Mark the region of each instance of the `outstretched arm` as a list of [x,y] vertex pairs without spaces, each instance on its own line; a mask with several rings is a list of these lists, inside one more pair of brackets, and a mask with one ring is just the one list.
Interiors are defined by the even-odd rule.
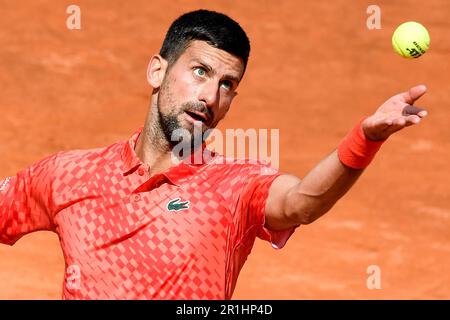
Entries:
[[12,245],[20,238],[24,235],[39,230],[53,230],[54,225],[50,214],[52,199],[51,194],[52,190],[50,180],[53,169],[55,156],[50,156],[29,166],[15,175],[0,181],[0,243]]
[[[365,168],[350,164],[351,160],[345,159],[345,152],[340,148],[334,151],[311,170],[302,180],[292,175],[282,175],[275,179],[270,189],[266,207],[266,228],[273,230],[283,230],[301,224],[308,224],[314,221],[324,214],[345,194],[361,175]],[[377,109],[375,113],[362,121],[360,125],[364,139],[370,144],[374,141],[382,141],[388,138],[391,134],[411,125],[418,124],[427,114],[426,110],[415,107],[413,103],[423,95],[427,90],[425,86],[421,85],[412,88],[406,92],[393,96]],[[359,149],[357,153],[361,152],[364,158],[364,146],[357,144]]]

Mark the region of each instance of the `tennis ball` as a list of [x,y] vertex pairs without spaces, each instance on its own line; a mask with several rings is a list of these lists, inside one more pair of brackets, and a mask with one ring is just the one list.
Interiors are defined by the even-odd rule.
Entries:
[[413,21],[409,21],[404,23],[397,27],[392,37],[392,44],[395,51],[401,56],[408,59],[417,58],[421,56],[428,50],[430,42],[429,34],[427,30],[424,26],[419,23]]

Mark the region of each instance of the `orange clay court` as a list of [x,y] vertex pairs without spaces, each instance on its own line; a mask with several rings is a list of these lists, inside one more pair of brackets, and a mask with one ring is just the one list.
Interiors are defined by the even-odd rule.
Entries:
[[[24,167],[57,151],[105,146],[128,137],[144,123],[151,91],[146,81],[146,67],[152,54],[158,52],[164,36],[171,22],[182,13],[199,8],[206,8],[226,13],[239,22],[250,37],[252,49],[246,74],[230,112],[219,128],[280,128],[280,169],[302,177],[320,160],[332,151],[344,136],[362,116],[371,114],[387,98],[416,84],[427,84],[428,92],[417,105],[428,110],[429,115],[420,125],[408,128],[392,136],[354,187],[329,213],[312,224],[300,227],[282,250],[276,251],[267,243],[258,239],[238,281],[233,299],[450,299],[450,172],[448,168],[450,157],[450,44],[448,37],[450,26],[450,2],[443,0],[417,1],[377,1],[381,11],[381,30],[367,30],[367,1],[264,1],[156,1],[134,0],[130,3],[115,1],[76,1],[81,10],[81,30],[68,30],[66,9],[73,1],[36,0],[23,3],[7,0],[0,3],[0,57],[1,155],[0,178],[13,175]],[[0,246],[0,299],[61,299],[64,262],[57,235],[47,232],[38,232],[24,237],[14,247]],[[427,27],[431,38],[430,50],[418,60],[403,59],[392,51],[391,34],[399,24],[414,19]],[[367,267],[375,264],[381,268],[381,289],[369,290],[366,285]]]

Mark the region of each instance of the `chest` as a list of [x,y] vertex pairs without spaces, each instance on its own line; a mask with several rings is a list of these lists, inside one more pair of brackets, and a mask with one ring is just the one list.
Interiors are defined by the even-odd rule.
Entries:
[[109,254],[113,250],[127,252],[139,258],[140,262],[152,256],[164,256],[167,261],[173,261],[187,259],[193,256],[224,256],[232,222],[231,214],[227,205],[219,195],[208,188],[197,185],[185,185],[179,186],[168,183],[163,183],[148,190],[140,191],[126,186],[108,187],[98,186],[94,180],[72,190],[58,200],[60,209],[54,218],[66,260],[98,259]]

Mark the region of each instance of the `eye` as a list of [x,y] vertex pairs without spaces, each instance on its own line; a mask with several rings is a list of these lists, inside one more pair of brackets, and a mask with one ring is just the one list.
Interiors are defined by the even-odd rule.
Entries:
[[195,67],[193,72],[194,72],[195,75],[200,77],[204,77],[206,74],[206,70],[204,68],[200,67]]
[[221,85],[224,89],[229,90],[231,89],[233,85],[232,85],[231,81],[226,80],[222,82]]

